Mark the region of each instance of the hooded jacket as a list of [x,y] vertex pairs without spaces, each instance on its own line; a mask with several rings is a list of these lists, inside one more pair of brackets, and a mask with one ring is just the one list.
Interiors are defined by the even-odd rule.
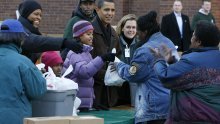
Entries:
[[74,15],[68,22],[65,28],[63,37],[65,38],[72,39],[73,39],[73,35],[72,28],[74,24],[80,20],[85,20],[91,22],[96,15],[97,15],[95,11],[95,9],[92,15],[90,16],[92,17],[87,17],[82,11],[80,7],[80,2],[79,2],[76,10]]
[[103,60],[99,56],[93,59],[90,53],[91,49],[90,45],[86,47],[84,47],[83,53],[79,54],[77,54],[70,50],[67,55],[65,62],[64,60],[63,68],[62,72],[65,72],[67,68],[71,65],[74,67],[73,71],[66,77],[78,83],[79,89],[79,91],[77,95],[81,100],[82,102],[80,106],[80,108],[92,108],[93,102],[93,100],[95,97],[93,88],[94,82],[93,76],[95,75],[97,71],[101,69],[104,64]]
[[1,88],[0,93],[0,123],[3,124],[23,124],[23,119],[26,117],[31,117],[32,115],[32,110],[31,103],[30,101],[35,98],[39,97],[45,93],[47,89],[46,88],[46,81],[43,77],[41,73],[33,63],[26,57],[20,54],[20,50],[16,45],[12,44],[1,44],[0,47],[0,66],[1,70],[0,81],[1,79],[0,88]]

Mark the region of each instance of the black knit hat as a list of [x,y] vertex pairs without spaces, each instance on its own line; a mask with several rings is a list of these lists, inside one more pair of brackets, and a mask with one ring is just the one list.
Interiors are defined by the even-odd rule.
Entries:
[[41,9],[42,11],[41,5],[37,2],[33,0],[26,0],[20,4],[18,8],[20,15],[25,18],[29,18],[27,17],[34,11],[38,9]]

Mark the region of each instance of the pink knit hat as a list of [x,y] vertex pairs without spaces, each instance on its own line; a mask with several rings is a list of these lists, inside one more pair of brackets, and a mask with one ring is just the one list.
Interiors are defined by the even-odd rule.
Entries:
[[84,20],[80,21],[79,21],[73,25],[73,30],[72,28],[73,34],[74,39],[76,37],[78,37],[85,33],[85,32],[89,30],[93,30],[94,29],[91,23],[87,21]]
[[48,70],[48,66],[52,67],[58,64],[62,64],[63,62],[63,61],[60,55],[55,51],[47,51],[49,52],[44,52],[42,55],[41,59],[42,63],[46,64],[45,65],[45,69]]

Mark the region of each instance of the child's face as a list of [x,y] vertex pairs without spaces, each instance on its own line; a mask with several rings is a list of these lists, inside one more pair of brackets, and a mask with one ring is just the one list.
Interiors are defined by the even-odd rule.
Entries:
[[57,77],[61,77],[62,64],[58,64],[54,66],[53,65],[52,69],[54,73]]
[[81,34],[80,39],[81,43],[88,45],[90,45],[91,46],[93,42],[93,30],[90,30],[86,31],[82,36]]

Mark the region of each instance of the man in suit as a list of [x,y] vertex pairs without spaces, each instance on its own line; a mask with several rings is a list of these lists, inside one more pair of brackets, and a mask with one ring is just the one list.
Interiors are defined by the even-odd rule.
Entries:
[[178,51],[178,52],[182,52],[188,50],[190,44],[192,33],[190,27],[189,17],[181,13],[183,6],[182,8],[182,4],[181,0],[175,0],[173,6],[173,12],[169,14],[164,16],[162,19],[161,26],[161,30],[162,34],[169,38],[174,44],[176,47]]

